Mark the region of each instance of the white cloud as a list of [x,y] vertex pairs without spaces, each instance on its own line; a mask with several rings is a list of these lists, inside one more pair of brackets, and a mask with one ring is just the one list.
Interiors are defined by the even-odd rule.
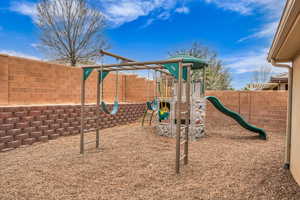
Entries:
[[31,2],[22,1],[20,2],[14,1],[10,6],[10,10],[30,17],[34,20],[36,19],[37,15],[36,4]]
[[[174,11],[177,12],[175,9],[176,6],[180,0],[108,0],[110,1],[104,0],[100,0],[102,9],[108,20],[115,26],[119,26],[125,23],[133,21],[143,16],[151,16],[151,21],[148,20],[145,26],[147,26],[153,23],[154,19],[165,20],[169,18]],[[185,13],[189,9],[185,7]]]
[[[246,40],[258,38],[263,38],[267,40],[269,44],[270,44],[277,27],[280,15],[285,1],[279,0],[203,0],[207,3],[215,4],[219,8],[233,12],[236,12],[244,16],[259,14],[261,18],[262,25],[252,32],[253,33],[240,39],[238,42],[242,42]],[[265,65],[271,66],[271,64],[267,62],[268,47],[260,45],[257,45],[246,53],[236,53],[228,57],[223,58],[225,63],[226,67],[230,68],[233,73],[241,74],[254,71]],[[285,71],[284,69],[278,68],[273,67],[273,72],[276,73]]]
[[[227,57],[223,58],[226,67],[230,68],[234,73],[240,73],[251,72],[255,71],[261,67],[262,66],[269,65],[267,66],[272,66],[271,64],[267,62],[266,56],[267,56],[268,49],[261,49],[263,50],[250,52],[240,55],[234,55]],[[281,72],[286,71],[286,70],[279,68],[275,68],[274,66],[273,71],[274,72]]]
[[[155,19],[164,20],[168,19],[174,11],[175,12],[185,14],[189,13],[189,8],[185,6],[180,7],[175,9],[178,4],[181,0],[98,0],[99,4],[92,4],[99,6],[100,9],[104,14],[112,26],[115,27],[119,26],[125,23],[133,21],[139,18],[139,17],[151,15],[151,18]],[[15,1],[11,3],[10,10],[17,13],[31,17],[35,22],[37,15],[36,4],[31,2],[23,1]]]
[[37,43],[33,43],[29,45],[34,48],[37,48],[41,45]]
[[22,53],[23,52],[17,52],[13,50],[0,50],[0,54],[4,54],[12,56],[27,58],[37,60],[41,60],[41,59],[35,56],[30,55]]
[[278,25],[278,21],[273,21],[275,22],[271,22],[263,25],[263,27],[256,32],[250,35],[240,39],[238,42],[242,42],[249,39],[256,38],[272,38],[274,35],[276,31]]
[[178,13],[188,14],[190,11],[190,9],[188,7],[184,6],[178,8],[174,11]]
[[155,20],[154,18],[151,18],[147,20],[145,24],[140,27],[141,28],[145,28],[151,25]]
[[207,3],[211,3],[214,4],[220,8],[231,11],[236,12],[242,15],[250,15],[259,13],[263,16],[262,18],[264,25],[253,33],[238,40],[240,42],[250,39],[257,38],[272,38],[276,30],[281,12],[284,5],[285,1],[281,0],[203,0]]
[[105,9],[105,13],[109,20],[114,22],[114,23],[118,25],[128,22],[136,20],[138,17],[148,15],[149,11],[150,13],[151,8],[143,4],[136,4],[135,2],[125,1],[121,1],[123,2],[113,4],[109,4]]
[[284,1],[280,0],[203,0],[207,3],[212,3],[221,8],[225,10],[229,10],[232,11],[237,12],[243,15],[249,15],[259,11],[266,10],[271,11],[277,16],[281,14],[277,13],[276,12],[276,11],[280,11],[281,7],[284,3]]
[[157,16],[157,19],[165,20],[169,19],[170,15],[171,16],[170,12],[166,11],[165,11],[161,13]]
[[251,13],[252,9],[247,6],[246,5],[243,1],[225,0],[205,0],[206,3],[213,3],[217,5],[219,7],[225,9],[223,10],[228,10],[233,11],[241,13],[239,14],[247,15]]

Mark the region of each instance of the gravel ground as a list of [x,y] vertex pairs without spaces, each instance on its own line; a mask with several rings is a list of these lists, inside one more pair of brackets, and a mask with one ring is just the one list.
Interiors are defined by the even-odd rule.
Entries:
[[[0,154],[0,200],[11,200],[76,199],[80,200],[101,199],[113,200],[138,199],[178,199],[182,200],[197,199],[223,200],[230,199],[234,200],[257,199],[267,200],[300,199],[300,188],[294,181],[288,171],[282,169],[284,150],[284,135],[270,133],[269,141],[261,141],[251,133],[246,132],[234,126],[220,131],[208,131],[208,136],[190,145],[190,160],[189,165],[184,167],[180,175],[175,175],[174,170],[175,143],[174,139],[161,137],[154,134],[153,129],[149,127],[141,127],[136,124],[102,130],[102,149],[98,151],[91,150],[83,156],[79,155],[79,136],[64,137],[47,143],[33,145]],[[94,138],[93,133],[88,136]]]

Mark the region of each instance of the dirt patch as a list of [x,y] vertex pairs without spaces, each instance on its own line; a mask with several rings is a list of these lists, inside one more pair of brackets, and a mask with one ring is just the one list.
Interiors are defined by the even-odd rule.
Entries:
[[[300,199],[300,188],[294,181],[288,171],[282,169],[284,154],[284,135],[271,133],[268,141],[261,141],[251,133],[242,130],[234,126],[218,131],[208,131],[208,136],[196,142],[192,142],[190,146],[190,156],[189,165],[184,167],[180,175],[175,175],[174,170],[175,160],[175,139],[156,136],[153,129],[149,127],[141,127],[137,124],[125,126],[108,129],[102,131],[101,141],[102,149],[98,151],[91,150],[83,156],[79,154],[79,136],[64,137],[50,142],[31,146],[0,154],[0,200],[11,200],[76,199],[80,200],[103,199],[115,200],[133,199],[178,199],[182,200],[197,199],[223,200],[228,199],[260,199],[264,200],[268,199],[283,200]],[[94,140],[94,132],[87,137]]]

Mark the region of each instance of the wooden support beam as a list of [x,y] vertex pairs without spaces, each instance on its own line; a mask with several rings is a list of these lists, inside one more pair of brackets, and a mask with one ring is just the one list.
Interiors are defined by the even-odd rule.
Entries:
[[[119,55],[115,54],[102,50],[100,50],[100,53],[104,55],[110,56],[121,60],[124,61],[131,62],[135,62],[137,61],[127,58],[123,57]],[[172,75],[168,72],[161,69],[163,69],[161,65],[160,67],[162,68],[155,69],[155,70],[163,73],[168,75]],[[150,66],[145,66],[148,67]]]
[[81,128],[80,132],[81,130],[80,139],[80,154],[83,154],[84,152],[84,114],[85,98],[85,83],[84,74],[84,70],[82,70],[81,88]]
[[102,72],[98,71],[97,76],[97,89],[96,93],[97,91],[96,97],[97,95],[96,110],[96,119],[97,117],[96,122],[96,148],[99,148],[100,144],[100,135],[99,131],[100,127],[99,127],[100,111],[100,86],[101,82],[100,77],[101,73]]
[[189,131],[190,113],[191,101],[190,94],[191,74],[191,66],[190,66],[188,67],[187,68],[187,72],[186,89],[186,102],[187,108],[186,112],[185,124],[187,128],[185,130],[185,137],[186,143],[184,145],[184,153],[185,155],[184,160],[184,164],[186,165],[188,164],[188,160],[189,140]]
[[[101,69],[103,66],[103,69],[112,68],[120,67],[131,66],[139,66],[152,65],[163,64],[174,63],[181,62],[182,64],[183,59],[181,58],[175,58],[177,59],[162,60],[156,61],[138,62],[131,62],[127,63],[113,64],[95,65],[89,65],[80,67],[82,68],[97,69]],[[148,69],[146,66],[145,69]],[[122,70],[122,68],[119,69]]]
[[176,104],[177,104],[175,112],[176,112],[176,121],[177,119],[176,128],[176,155],[175,166],[175,170],[177,174],[180,172],[180,144],[181,126],[181,110],[182,92],[182,62],[179,62],[179,71],[178,75],[177,94],[177,100]]
[[201,92],[200,96],[202,99],[205,95],[206,85],[206,71],[204,66],[203,71],[203,76],[202,74],[203,78],[202,76]]
[[[154,70],[161,69],[160,67],[150,66],[148,67],[124,67],[114,68],[112,67],[103,69],[106,71],[129,71],[144,70]],[[102,69],[98,69],[99,71]]]

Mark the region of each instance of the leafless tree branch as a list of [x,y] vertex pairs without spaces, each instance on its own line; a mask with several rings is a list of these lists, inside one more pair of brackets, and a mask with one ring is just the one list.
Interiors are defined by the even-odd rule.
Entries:
[[265,65],[262,66],[257,70],[253,72],[252,77],[252,83],[264,83],[268,82],[272,74],[272,67]]
[[105,20],[104,16],[101,12],[89,7],[85,0],[40,0],[37,6],[38,16],[37,25],[40,29],[41,33],[40,39],[42,44],[40,45],[47,55],[54,59],[62,60],[74,66],[79,63],[84,63],[97,60],[99,54],[99,50],[107,48],[107,44],[102,33],[105,27]]

